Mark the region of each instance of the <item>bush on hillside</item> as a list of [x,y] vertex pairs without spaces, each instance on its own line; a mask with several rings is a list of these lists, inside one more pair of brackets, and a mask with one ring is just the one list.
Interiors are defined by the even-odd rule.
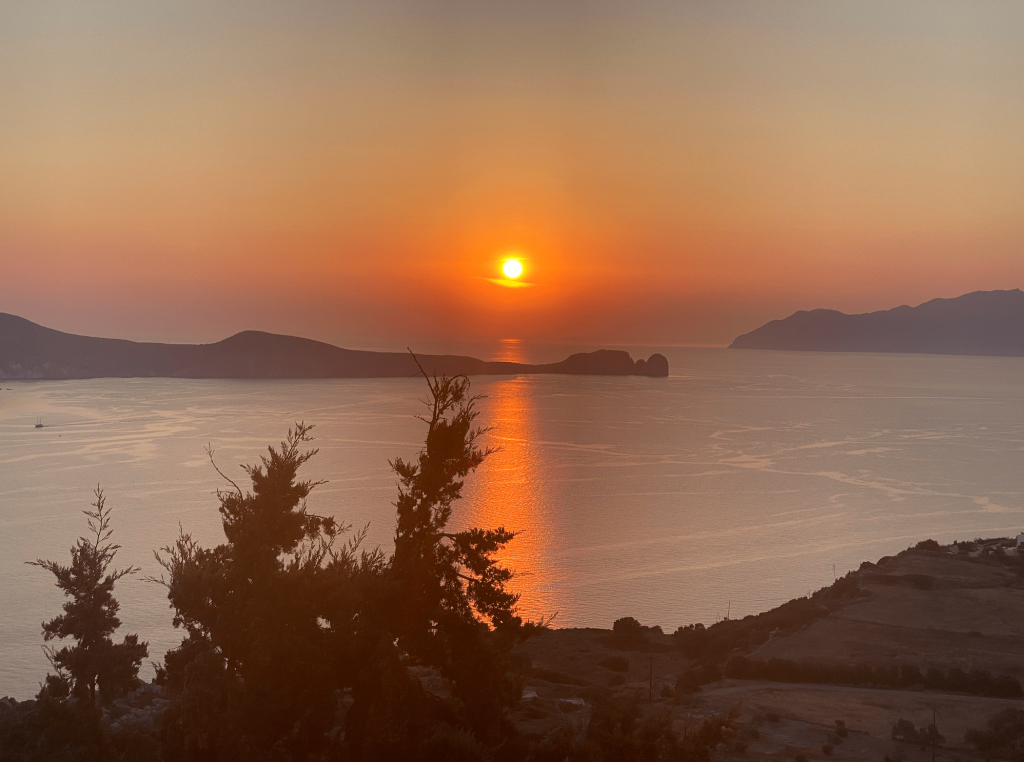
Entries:
[[613,624],[613,633],[621,638],[628,639],[642,639],[646,632],[645,628],[639,621],[632,617],[627,616],[616,620]]
[[1013,708],[1006,708],[990,718],[985,729],[970,729],[965,734],[965,740],[984,754],[1004,759],[1019,760],[1024,759],[1024,710]]
[[828,665],[810,662],[798,662],[782,659],[759,660],[738,656],[729,660],[725,668],[725,676],[730,678],[845,685],[870,685],[897,688],[905,688],[921,684],[931,689],[1002,698],[1024,698],[1024,691],[1016,678],[1006,675],[994,677],[986,670],[975,670],[968,674],[956,668],[946,672],[933,667],[923,676],[920,669],[913,665],[886,667],[861,664],[857,665],[843,664]]

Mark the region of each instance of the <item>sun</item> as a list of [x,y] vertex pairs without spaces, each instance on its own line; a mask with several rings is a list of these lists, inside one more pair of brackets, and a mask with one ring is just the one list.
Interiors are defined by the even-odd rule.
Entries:
[[523,265],[518,259],[508,259],[503,263],[502,270],[504,274],[507,278],[514,279],[518,278],[523,273]]

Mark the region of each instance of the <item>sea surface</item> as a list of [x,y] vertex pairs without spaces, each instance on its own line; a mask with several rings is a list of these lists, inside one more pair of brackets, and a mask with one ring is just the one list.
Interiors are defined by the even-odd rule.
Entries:
[[[609,626],[624,615],[666,628],[756,613],[833,582],[834,577],[929,537],[943,542],[1024,531],[1024,359],[768,352],[714,349],[642,348],[633,357],[660,350],[670,358],[670,378],[553,376],[473,378],[487,443],[500,448],[470,479],[454,519],[459,526],[506,526],[520,533],[507,549],[524,615],[556,616],[555,626]],[[143,379],[0,383],[0,696],[32,697],[47,670],[39,623],[60,613],[62,598],[49,572],[24,562],[39,558],[67,561],[69,548],[86,528],[84,515],[99,483],[112,509],[118,565],[136,565],[143,572],[117,583],[123,629],[149,641],[152,660],[180,641],[162,587],[140,578],[161,573],[152,551],[172,542],[181,527],[209,546],[223,541],[215,493],[223,484],[204,450],[209,446],[217,465],[236,481],[245,477],[238,464],[252,463],[297,421],[313,423],[319,454],[306,466],[305,477],[328,480],[311,495],[309,509],[368,529],[365,545],[391,549],[396,483],[388,459],[414,457],[422,443],[424,382],[414,379],[247,381]],[[507,343],[474,351],[476,356],[533,361],[561,360],[569,349]]]

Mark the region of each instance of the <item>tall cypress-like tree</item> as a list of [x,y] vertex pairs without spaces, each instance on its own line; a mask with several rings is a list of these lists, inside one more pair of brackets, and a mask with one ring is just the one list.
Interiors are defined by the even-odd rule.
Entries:
[[[499,744],[510,729],[504,718],[505,709],[519,700],[521,684],[510,671],[510,653],[515,642],[537,631],[539,625],[524,622],[516,613],[517,595],[506,589],[513,573],[496,561],[495,555],[515,534],[504,528],[450,531],[454,503],[461,498],[465,478],[494,451],[478,444],[485,430],[475,425],[477,413],[468,378],[423,374],[429,389],[426,442],[415,461],[397,459],[390,464],[400,480],[394,555],[387,571],[387,584],[380,600],[368,612],[380,634],[373,651],[367,654],[353,694],[355,703],[348,713],[346,727],[350,753],[357,759],[405,758],[414,753],[422,736],[445,724],[457,736],[468,730],[484,747]],[[401,665],[417,665],[437,670],[450,686],[458,708],[452,713],[431,700]]]
[[476,444],[485,430],[473,425],[477,415],[468,377],[428,377],[425,373],[431,397],[425,446],[414,463],[396,459],[391,465],[400,479],[395,547],[392,571],[402,599],[396,610],[396,630],[401,648],[421,663],[437,668],[452,684],[456,697],[461,700],[465,717],[476,731],[489,736],[496,728],[502,708],[520,697],[517,688],[506,683],[506,657],[523,624],[514,611],[519,596],[506,589],[513,572],[496,562],[494,556],[515,534],[503,527],[452,532],[448,528],[455,502],[461,498],[465,477],[480,466],[494,451]]
[[377,556],[354,557],[359,538],[336,548],[336,540],[347,529],[331,518],[308,513],[306,499],[319,482],[298,480],[298,470],[318,451],[302,449],[311,439],[311,427],[298,423],[278,449],[271,447],[257,465],[243,467],[253,486],[245,492],[228,478],[232,489],[217,492],[226,543],[206,550],[185,533],[157,559],[169,573],[168,597],[175,612],[173,623],[187,632],[182,645],[168,653],[160,678],[169,686],[173,702],[165,721],[166,757],[190,759],[306,759],[323,751],[334,720],[333,690],[345,681],[338,673],[345,656],[337,641],[348,629],[335,626],[330,619],[350,597],[346,587],[362,566],[372,570]]
[[131,689],[142,661],[148,654],[148,645],[133,634],[127,635],[121,643],[114,643],[111,636],[121,623],[117,615],[120,605],[113,595],[114,584],[120,579],[140,571],[135,566],[113,571],[110,567],[120,546],[110,542],[112,531],[110,525],[111,509],[106,506],[104,492],[97,486],[92,510],[85,510],[90,535],[81,537],[71,549],[71,564],[66,566],[53,561],[40,559],[28,563],[47,569],[55,576],[57,586],[70,598],[63,607],[65,613],[42,624],[44,640],[72,638],[76,645],[47,649],[47,655],[57,674],[48,676],[44,690],[50,697],[58,697],[68,692],[95,706],[98,697],[107,703]]

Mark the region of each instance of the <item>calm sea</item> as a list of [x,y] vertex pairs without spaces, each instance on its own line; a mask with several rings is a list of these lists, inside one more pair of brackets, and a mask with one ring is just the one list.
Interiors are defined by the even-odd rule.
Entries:
[[[661,349],[671,360],[669,379],[547,376],[474,378],[490,443],[501,447],[469,481],[466,499],[456,508],[459,525],[504,526],[520,531],[505,557],[516,570],[522,612],[533,617],[557,614],[557,626],[606,626],[626,614],[670,630],[682,624],[755,613],[832,582],[834,576],[928,537],[941,541],[1018,533],[1024,526],[1024,359],[760,352],[713,349]],[[153,550],[173,541],[180,525],[208,545],[223,541],[214,491],[222,484],[203,451],[210,444],[220,467],[234,478],[295,421],[313,422],[320,452],[304,475],[329,481],[312,494],[310,508],[359,526],[369,523],[368,545],[391,546],[395,482],[387,460],[416,455],[425,427],[417,418],[425,389],[420,380],[205,381],[160,379],[0,383],[0,694],[28,698],[46,673],[39,623],[59,613],[62,599],[47,572],[23,563],[38,557],[63,560],[86,524],[82,513],[100,483],[114,511],[114,539],[123,545],[117,560],[156,575]],[[117,585],[124,628],[150,641],[153,659],[178,642],[162,587],[130,577]],[[510,359],[555,360],[566,351],[507,343],[489,354]]]

